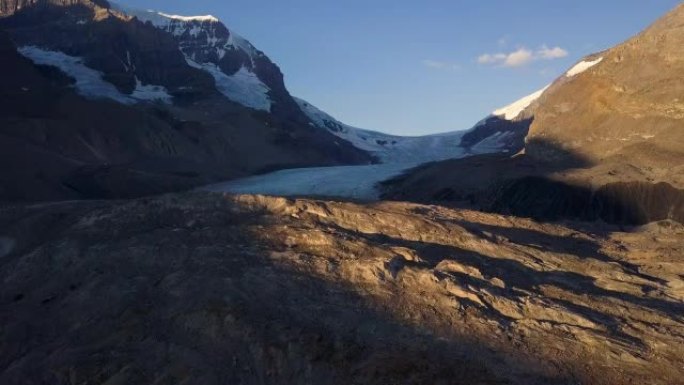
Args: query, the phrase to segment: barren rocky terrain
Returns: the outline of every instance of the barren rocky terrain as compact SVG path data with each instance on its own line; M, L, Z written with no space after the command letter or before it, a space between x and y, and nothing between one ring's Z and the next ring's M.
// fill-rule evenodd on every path
M513 217L405 203L366 204L198 193L118 202L79 202L7 207L0 210L0 350L0 383L7 384L396 384L683 384L684 378L684 226L668 220L626 229L576 222L545 224Z

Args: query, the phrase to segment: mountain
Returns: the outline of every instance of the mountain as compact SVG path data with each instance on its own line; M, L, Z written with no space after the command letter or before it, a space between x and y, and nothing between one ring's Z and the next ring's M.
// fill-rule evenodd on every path
M392 135L370 130L353 127L343 123L304 100L296 99L301 109L310 119L315 126L323 130L327 130L339 138L349 142L357 148L372 154L384 163L420 163L451 158L460 156L464 150L461 145L461 139L464 133L459 131L441 134L411 137Z
M684 130L682 126L684 115L684 80L681 75L684 70L684 54L680 49L684 41L684 5L680 5L637 36L607 51L588 56L559 79L545 94L544 103L538 108L528 136L526 150L529 155L541 161L568 161L570 157L579 158L599 169L592 171L592 177L600 177L612 181L645 181L670 183L679 188L684 188Z
M3 82L0 134L10 151L3 156L8 163L27 170L4 168L0 175L3 182L0 199L17 200L129 197L182 189L278 168L368 163L374 160L372 156L327 132L314 127L285 88L282 73L268 57L213 17L185 17L129 10L101 1L77 0L0 0L0 28L8 33L1 42L4 55L1 63ZM44 97L42 88L50 88L51 98ZM5 89L4 84L17 84L17 89Z
M305 100L294 98L300 107L315 126L328 131L358 148L374 155L384 163L423 163L461 157L465 155L505 152L517 152L524 147L524 139L528 132L538 100L547 88L545 88L495 111L470 129L430 135L412 137L392 135L370 130L353 127L341 122Z
M496 110L490 115L477 124L462 137L461 146L469 149L471 153L504 152L516 153L522 149L537 107L539 98L543 96L548 87L520 99L509 105Z
M573 218L631 224L639 224L662 219L684 220L684 130L682 126L684 107L680 100L684 89L684 56L680 48L684 42L684 4L679 6L641 33L616 47L586 57L551 84L529 108L529 132L525 139L524 151L514 156L492 155L443 162L418 168L385 184L385 198L464 205L481 209L545 219Z
M7 48L30 60L18 61L4 73L7 77L19 66L35 68L54 89L55 99L31 105L33 110L47 109L38 121L30 114L21 116L7 112L0 135L12 137L12 155L5 154L7 161L31 171L23 174L7 170L0 177L7 184L0 192L0 200L28 200L132 197L184 189L283 168L385 163L412 165L481 153L519 151L529 125L531 99L511 107L519 110L515 116L509 111L493 114L468 132L459 131L420 137L402 137L348 126L305 101L291 96L286 89L282 72L264 53L212 16L181 16L126 7L113 2L81 0L42 0L20 1L0 0L0 29L7 31L15 48ZM68 159L70 164L55 171L52 158ZM22 87L22 97L36 92L30 87ZM30 155L38 147L41 156ZM93 113L79 115L83 109ZM69 115L68 125L62 116Z

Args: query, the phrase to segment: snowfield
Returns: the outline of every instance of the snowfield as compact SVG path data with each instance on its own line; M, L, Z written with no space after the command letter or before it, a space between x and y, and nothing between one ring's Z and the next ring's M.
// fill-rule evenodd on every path
M173 15L151 10L144 10L126 6L109 0L112 9L118 12L137 18L143 22L148 22L148 21L158 28L166 28L175 22L180 22L184 23L193 22L205 22L209 23L214 22L219 22L219 19L211 15L199 16L189 16Z
M144 85L137 79L136 89L130 96L121 92L112 84L104 80L102 73L86 66L82 58L68 55L58 51L52 51L33 46L18 47L18 52L38 65L46 65L56 67L75 80L75 87L78 93L86 98L95 99L107 98L123 104L132 104L142 101L159 101L171 104L172 97L163 86L151 85Z
M187 16L173 15L151 10L142 10L112 3L113 9L128 16L134 17L143 22L149 22L156 27L177 37L188 34L194 38L200 37L202 32L206 34L206 44L203 49L216 51L219 61L231 50L244 52L250 59L254 68L254 58L262 55L251 43L231 30L227 38L223 35L218 35L218 31L225 31L219 19L211 15L201 16ZM215 80L216 88L230 100L246 107L270 112L272 103L268 94L270 90L250 68L243 67L234 74L226 74L218 67L217 62L201 62L187 51L182 44L178 47L184 55L188 64L209 73Z
M547 84L547 86L540 90L517 101L507 106L500 109L494 111L492 115L501 117L507 120L513 120L516 118L535 101L540 98L543 93L551 86Z
M226 74L216 65L212 63L198 63L194 61L186 56L187 63L192 67L204 70L214 77L216 88L225 96L229 99L246 107L270 112L271 108L272 102L268 94L270 90L253 72L243 67L236 73L230 76Z
M566 77L573 77L582 73L586 71L596 65L603 61L603 57L600 57L592 61L583 61L577 64L573 67L566 73Z

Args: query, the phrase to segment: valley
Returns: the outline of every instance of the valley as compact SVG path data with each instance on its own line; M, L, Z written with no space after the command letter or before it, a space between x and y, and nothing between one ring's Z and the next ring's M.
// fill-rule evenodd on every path
M538 90L484 116L472 125L437 134L403 136L349 125L289 91L283 71L270 57L215 16L185 16L102 0L0 0L0 385L277 385L281 384L438 385L684 385L684 87L684 3L677 6L638 34L612 47L575 59L559 46L521 47L504 54L509 34L495 41L501 53L483 54L464 66L445 60L423 60L422 82L465 72L485 83L507 72L512 80L544 78ZM343 78L339 64L317 60L329 50L340 49L360 80L373 68L366 61L352 62L348 44L356 30L331 42L327 30L305 31L321 43L309 52L295 42L288 55L301 55ZM307 9L287 8L288 18L318 19L317 11L340 5L322 3ZM431 48L404 37L390 64L399 66L408 51ZM567 57L574 62L551 78L546 67L553 60ZM627 20L620 11L611 10L601 29ZM409 14L412 23L424 17L422 7ZM492 5L458 4L472 12ZM485 95L488 100L507 86L500 84ZM453 11L449 25L468 17ZM483 93L466 94L474 106ZM391 100L390 90L369 90ZM586 6L576 20L590 20ZM429 28L439 17L433 14L425 20ZM343 92L339 83L325 92ZM236 9L216 3L223 13ZM273 35L286 31L267 25ZM381 18L399 17L383 10ZM522 2L514 7L534 11Z

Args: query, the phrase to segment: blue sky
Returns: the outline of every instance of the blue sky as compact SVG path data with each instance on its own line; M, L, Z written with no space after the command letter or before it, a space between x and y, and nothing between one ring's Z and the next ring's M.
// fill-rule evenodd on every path
M634 35L678 4L679 0L582 0L564 1L532 0L519 1L501 0L478 1L456 0L244 0L118 0L122 4L184 15L211 14L248 39L281 67L289 90L348 124L395 134L417 135L468 128L490 112L543 87L585 55L610 47Z

